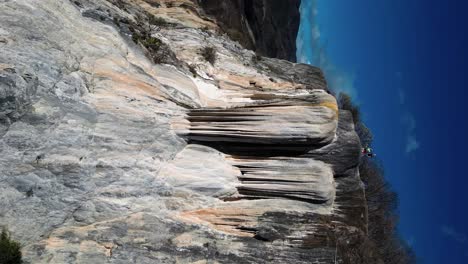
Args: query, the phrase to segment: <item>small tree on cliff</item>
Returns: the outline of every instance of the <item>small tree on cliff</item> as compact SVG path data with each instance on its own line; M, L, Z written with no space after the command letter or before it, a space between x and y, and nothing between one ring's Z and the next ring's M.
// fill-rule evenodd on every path
M360 122L361 120L360 115L360 111L358 106L354 105L351 98L348 94L341 92L338 97L338 102L340 110L341 109L350 111L353 117L354 124L356 124Z
M203 48L202 47L201 54L206 61L213 65L214 65L215 62L217 57L216 53L216 49L213 47L208 46Z
M344 93L340 93L338 97L338 104L341 109L350 111L353 117L353 121L355 125L355 130L359 137L361 141L362 146L367 147L365 146L370 146L373 140L373 136L370 130L361 120L361 116L359 107L353 103L351 98L348 94Z
M21 261L22 256L19 243L11 239L9 232L4 227L0 235L0 263L3 264L18 264L22 263L22 259Z

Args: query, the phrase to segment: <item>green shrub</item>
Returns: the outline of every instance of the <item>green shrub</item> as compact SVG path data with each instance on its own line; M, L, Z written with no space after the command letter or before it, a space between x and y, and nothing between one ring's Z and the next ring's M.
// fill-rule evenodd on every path
M22 263L22 256L20 248L21 248L19 243L11 239L10 235L7 230L4 228L3 229L0 236L0 263L3 264L18 264Z
M338 104L340 109L346 110L350 111L353 117L353 121L355 125L355 130L361 141L361 145L365 147L367 146L371 146L373 139L373 135L369 128L361 121L361 116L359 107L353 103L351 98L348 94L341 92L338 96Z
M150 23L162 25L160 24L170 25L162 19L155 17L154 15L148 14L147 19L141 16L137 16L136 22L130 22L128 27L130 32L132 33L132 39L135 43L140 44L146 48L146 55L152 59L154 63L158 64L161 63L167 63L171 54L170 53L167 46L159 39L152 36L153 30Z
M189 70L192 74L195 79L197 76L197 72L195 68L196 67L192 65L188 65Z
M162 41L157 38L149 36L146 36L146 37L142 39L141 43L148 49L153 52L157 52L161 46L162 42Z
M132 39L135 43L139 43L143 45L147 50L149 54L149 55L153 60L156 63L161 63L164 61L166 53L162 48L163 44L161 40L157 38L153 37L148 33L143 31L139 31L132 27L131 28L133 33L132 38Z
M350 111L353 117L354 124L356 124L360 122L361 121L359 107L353 104L351 97L348 94L344 93L341 92L338 97L338 104L341 109Z
M356 124L355 125L355 130L357 134L360 139L361 143L361 145L365 147L368 146L370 147L372 144L373 139L373 135L371 131L364 123L360 122Z
M132 40L136 43L138 43L139 39L139 35L137 34L133 34L132 36Z
M262 60L262 56L257 53L255 53L255 55L251 57L251 61L253 64L257 64Z
M207 47L209 46L205 47L201 50L201 54L205 60L213 65L215 65L214 64L216 60L216 51L214 47Z
M120 22L118 18L117 17L113 17L113 21L116 26L119 27L120 27Z
M160 17L157 17L151 14L148 14L148 23L152 25L160 26L162 27L171 25L172 24L168 22L164 19Z

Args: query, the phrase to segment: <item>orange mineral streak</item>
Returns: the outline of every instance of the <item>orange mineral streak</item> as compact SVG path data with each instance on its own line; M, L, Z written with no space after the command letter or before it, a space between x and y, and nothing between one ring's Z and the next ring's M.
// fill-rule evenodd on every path
M252 89L252 91L257 91L263 88L270 90L276 90L281 92L283 90L289 90L302 89L306 87L302 84L299 84L291 82L280 81L280 80L274 82L270 80L267 76L261 75L262 76L256 75L242 75L234 74L228 71L218 70L217 74L215 75L217 80L219 80L221 89L230 89L242 87L244 89Z
M50 249L53 248L63 248L68 242L68 241L55 237L50 237L52 238L48 238L45 242L46 248Z
M336 102L328 101L324 102L323 102L316 106L321 106L326 107L330 109L335 111L336 115L335 116L335 120L338 120L339 116L339 110L338 106Z
M104 70L97 70L94 76L104 78L109 78L114 84L112 88L128 92L133 95L147 95L155 97L159 99L164 99L158 87L141 80L131 75L124 74L115 72L116 71L102 69Z
M93 252L93 251L101 253L109 257L111 257L113 249L117 247L117 245L111 242L99 242L88 240L89 233L110 228L115 222L123 222L128 223L130 227L137 228L144 225L144 213L136 213L131 215L94 223L86 226L72 227L66 227L60 228L51 233L49 237L41 242L45 245L48 250L60 250L66 248L74 249L80 252ZM80 239L80 243L76 244L72 243L68 240L64 240L58 237L65 235L65 233L72 234Z
M212 22L202 18L200 8L196 2L191 0L132 0L136 3L143 8L149 13L161 18L166 19L171 19L167 22L175 22L186 26L198 28L218 29L218 26Z
M3 70L9 68L14 68L14 65L8 64L0 63L0 70Z
M178 217L184 221L196 224L204 224L215 230L232 235L244 237L254 237L253 233L242 230L241 227L254 227L258 225L258 217L266 211L260 208L256 209L235 207L230 207L226 208L209 208L193 211L183 212Z

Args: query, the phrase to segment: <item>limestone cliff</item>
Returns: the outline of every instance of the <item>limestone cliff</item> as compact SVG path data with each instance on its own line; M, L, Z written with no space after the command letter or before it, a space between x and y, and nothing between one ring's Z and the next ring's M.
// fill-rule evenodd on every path
M218 22L207 16L197 1L144 0L20 0L0 2L0 225L7 225L14 238L22 242L25 263L348 263L349 255L359 255L365 246L367 220L364 193L357 169L360 155L360 142L354 131L351 115L338 109L335 98L326 91L326 83L320 70L310 66L259 56L222 34ZM211 50L214 60L207 62L207 54Z

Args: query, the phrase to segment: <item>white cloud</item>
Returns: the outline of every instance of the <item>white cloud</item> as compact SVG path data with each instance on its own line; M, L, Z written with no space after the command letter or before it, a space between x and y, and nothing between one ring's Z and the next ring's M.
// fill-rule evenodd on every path
M355 75L347 73L336 67L329 57L326 50L326 41L322 37L320 25L317 21L317 16L319 13L317 7L317 0L311 0L309 1L302 1L301 6L301 19L307 19L306 23L302 21L299 35L297 40L298 62L314 65L321 68L324 73L328 83L328 88L336 93L343 92L347 93L356 100L357 96L357 91L354 86ZM302 39L303 34L310 36L310 39Z
M417 150L420 146L420 144L413 135L409 135L407 138L407 144L406 142L405 152L408 154L412 152Z
M457 232L453 227L444 225L441 228L442 233L446 236L460 243L465 243L467 240L467 236L464 234L460 232Z
M467 235L454 229L456 228L447 225L443 225L441 228L441 231L443 235L450 239L451 239L460 244L464 251L464 256L468 258L468 251L466 251L466 242L468 242L468 238Z
M402 118L403 123L406 128L406 137L405 150L406 154L409 154L415 151L420 148L420 144L419 140L417 140L415 131L416 129L416 121L413 114L409 113L406 113Z
M315 2L315 3L312 3L313 8L312 9L312 14L315 18L318 14L318 10L316 2L314 0L313 2Z
M414 236L410 236L406 241L409 246L412 247L415 245L416 241L415 237Z
M319 25L314 25L312 28L312 36L315 41L317 41L320 39L321 33L320 35L320 30L318 26Z
M320 25L317 21L317 16L319 12L317 10L317 0L301 1L301 19L308 19L301 22L301 29L297 39L298 61L302 63L312 64L321 68L326 77L329 89L336 93L344 92L350 95L355 101L359 101L357 90L354 85L355 81L355 76L351 73L345 72L338 68L336 66L327 54L326 40L324 40L321 31ZM406 133L404 147L404 153L410 154L418 150L422 146L416 134L416 121L413 114L407 112L402 117L402 123ZM398 89L398 97L400 105L403 106L407 103L406 93L403 89ZM397 71L394 76L401 81L405 78L403 72Z
M406 100L406 95L403 89L399 88L398 91L398 95L400 104L404 104Z

